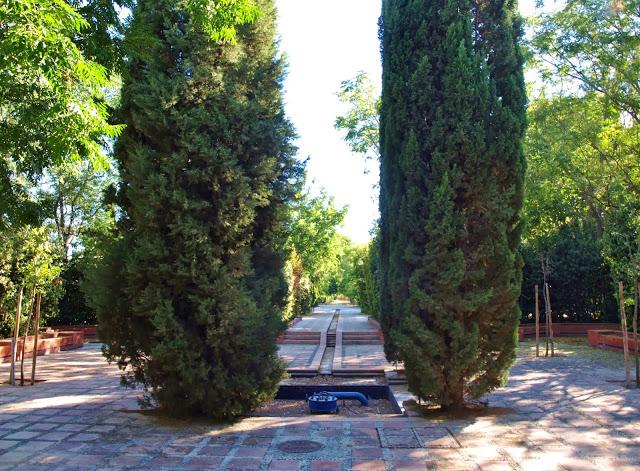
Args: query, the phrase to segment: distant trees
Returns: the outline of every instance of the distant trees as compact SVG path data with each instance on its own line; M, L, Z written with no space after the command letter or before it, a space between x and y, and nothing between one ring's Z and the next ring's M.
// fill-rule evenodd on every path
M344 133L344 140L350 146L351 151L364 157L366 164L372 163L379 172L380 156L380 117L381 99L367 74L360 70L353 79L342 81L337 95L343 103L348 106L347 111L335 119L334 127ZM349 296L357 302L365 313L380 319L380 292L379 288L380 266L380 246L379 221L375 221L374 226L371 231L372 239L366 246L356 247L350 252L350 264L346 275L349 279L348 286L342 289L349 292ZM365 165L365 172L370 171Z
M340 288L341 292L347 296L360 306L363 313L367 314L377 319L380 319L380 298L378 278L380 269L379 264L378 244L379 238L374 238L366 244L352 247L346 254L343 261L344 265L342 281Z
M381 124L381 188L382 322L387 340L385 347L389 357L403 359L410 390L423 399L430 399L446 407L461 407L467 394L476 398L504 383L509 366L515 358L515 331L520 313L516 302L520 293L522 261L517 251L521 228L519 212L523 197L524 159L520 142L525 128L525 92L519 43L521 25L513 2L476 3L472 2L408 2L384 1L381 25L383 72Z
M340 270L340 260L345 254L346 242L336 229L342 224L348 208L336 208L333 199L324 193L315 196L305 193L293 205L289 227L288 245L292 251L287 264L287 270L290 280L290 296L287 318L308 314L316 303L325 301L331 293L330 285ZM334 286L333 294L336 294Z

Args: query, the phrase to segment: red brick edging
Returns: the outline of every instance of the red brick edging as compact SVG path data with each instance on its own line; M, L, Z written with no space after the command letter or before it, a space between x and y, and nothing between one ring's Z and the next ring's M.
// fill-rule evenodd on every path
M619 324L613 323L554 323L552 328L554 336L587 336L590 330L607 330L611 331L620 330ZM527 337L535 337L535 324L524 324L519 326L518 332L520 341ZM540 336L545 337L545 324L540 324Z
M37 349L37 356L68 350L80 348L84 345L84 333L82 330L70 331L56 331L50 330L46 332L39 334ZM11 339L0 339L0 363L7 363L11 362ZM25 358L31 358L33 355L33 349L34 337L29 335L26 339L25 350ZM21 356L23 337L20 337L17 344L17 359L19 360Z
M616 330L606 330L590 330L588 333L588 345L594 348L604 348L610 350L619 351L623 351L623 338L620 329ZM629 335L629 350L634 351L633 335ZM640 350L640 340L637 344Z

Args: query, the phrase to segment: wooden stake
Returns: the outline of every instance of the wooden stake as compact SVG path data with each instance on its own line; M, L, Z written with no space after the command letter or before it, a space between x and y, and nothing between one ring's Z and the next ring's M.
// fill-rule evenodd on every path
M535 288L535 325L536 347L536 357L539 357L539 301L539 293L538 286L536 283Z
M36 296L35 322L34 331L34 341L32 362L31 385L34 385L35 381L36 367L37 354L39 331L40 317L41 299L42 295L39 292Z
M619 296L620 308L621 326L623 342L624 360L625 365L625 369L626 387L629 388L631 387L630 371L630 364L628 342L628 336L627 327L625 306L624 299L624 294L623 283L619 281Z
M18 293L16 315L16 319L14 329L14 335L12 340L11 351L10 383L11 385L15 385L15 368L17 348L18 336L19 338L20 325L22 306L22 298L23 288L19 287Z
M634 308L633 327L634 351L635 362L636 382L636 387L640 387L640 364L638 344L638 312L640 297L640 282L636 281L635 292Z
M23 339L21 349L20 379L20 385L24 387L24 362L26 343L31 321L32 319L34 306L35 286L31 290L30 300L30 304L28 314L25 330L23 335Z
M555 356L554 344L553 329L552 310L550 296L550 291L548 283L545 284L546 300L547 319L548 325L548 341L551 347L551 357Z

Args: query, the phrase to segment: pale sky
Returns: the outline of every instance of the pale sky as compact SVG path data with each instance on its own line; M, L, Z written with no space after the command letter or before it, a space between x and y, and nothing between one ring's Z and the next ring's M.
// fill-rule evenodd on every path
M359 70L365 70L379 90L381 75L379 44L377 34L381 4L380 0L277 0L281 51L285 53L289 65L285 88L286 111L300 136L297 142L300 158L310 157L307 166L308 183L313 194L323 188L334 197L337 207L348 205L349 211L341 231L356 243L366 242L369 238L369 231L378 216L377 192L373 187L378 177L377 166L369 165L369 174L364 174L365 164L361 157L350 152L341 135L333 126L335 118L345 110L336 95L341 81L353 78ZM533 14L533 0L523 0L520 11L525 15Z

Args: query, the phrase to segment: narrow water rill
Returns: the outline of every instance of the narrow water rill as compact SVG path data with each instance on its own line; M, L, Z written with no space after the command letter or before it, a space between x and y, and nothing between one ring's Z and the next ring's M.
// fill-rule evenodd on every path
M320 365L319 372L320 375L331 375L335 352L337 326L340 315L340 309L336 309L328 329L326 345Z

